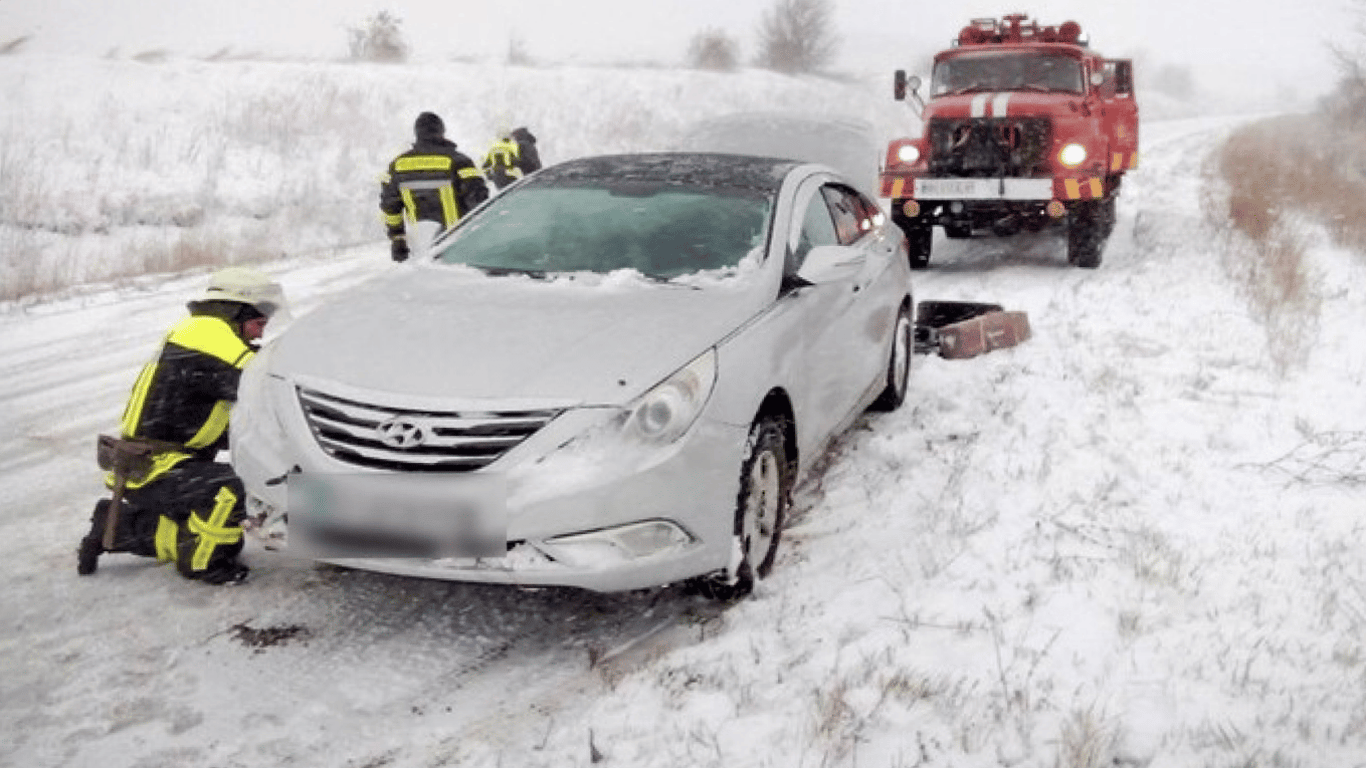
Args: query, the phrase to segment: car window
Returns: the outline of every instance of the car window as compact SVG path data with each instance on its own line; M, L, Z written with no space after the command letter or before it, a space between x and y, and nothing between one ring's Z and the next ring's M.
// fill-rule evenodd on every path
M583 271L605 273L629 268L651 277L666 279L696 272L732 267L765 242L771 207L768 196L757 190L646 183L622 182L596 186L524 186L492 199L486 207L453 234L437 258L443 263L468 265L494 272L554 273Z
M816 194L809 199L796 240L792 248L792 263L788 266L792 272L800 267L809 252L815 247L823 245L838 245L840 241L830 209L823 194Z
M855 191L851 191L856 206L859 212L859 227L861 231L868 232L882 225L885 217L883 211L878 205L865 195Z
M880 212L877 206L857 191L841 185L827 185L821 190L833 215L839 244L850 245L856 242L880 222Z

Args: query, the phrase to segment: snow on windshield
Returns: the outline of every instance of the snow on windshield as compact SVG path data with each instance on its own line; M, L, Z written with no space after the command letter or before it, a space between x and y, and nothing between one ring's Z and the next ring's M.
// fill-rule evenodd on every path
M668 280L701 272L735 269L744 257L765 243L771 202L767 195L756 191L628 182L599 186L563 186L525 187L491 202L488 208L454 234L437 257L440 263L466 265L494 274L523 273L538 275L581 272L606 274L628 269L650 278Z

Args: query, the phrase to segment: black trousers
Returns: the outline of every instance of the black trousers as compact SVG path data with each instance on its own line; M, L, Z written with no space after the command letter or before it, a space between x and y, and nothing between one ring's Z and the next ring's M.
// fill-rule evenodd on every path
M114 551L122 551L174 562L179 572L188 578L199 578L233 564L243 547L243 531L241 525L245 515L243 484L228 464L191 460L180 463L165 475L139 488L126 490L117 527ZM101 502L96 509L96 523L92 530L103 532L101 516L108 502Z

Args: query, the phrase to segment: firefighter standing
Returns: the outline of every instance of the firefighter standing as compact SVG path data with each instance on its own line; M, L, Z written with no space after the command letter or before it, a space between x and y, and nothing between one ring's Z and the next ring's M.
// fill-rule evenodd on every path
M113 472L105 480L120 498L113 536L105 537L111 498L97 502L90 530L78 549L78 573L85 575L95 572L101 552L127 552L173 562L184 577L214 584L229 584L245 580L249 568L237 560L243 546L244 488L229 464L215 461L218 452L227 447L228 418L243 368L251 360L267 321L285 306L282 288L259 271L229 267L214 274L203 296L187 304L190 314L171 328L155 357L144 366L136 380L122 418L120 440L109 442L125 449L142 451L146 462L135 474Z
M498 131L499 138L493 143L481 166L485 176L492 181L498 190L517 180L542 168L536 144L536 139L526 127L520 127L510 132Z
M445 138L444 124L440 117L430 112L423 112L414 123L415 141L412 148L396 157L381 180L380 207L391 244L391 256L396 261L405 261L410 253L406 223L431 222L439 229L447 228L489 196L485 181L471 159L458 151L454 143Z

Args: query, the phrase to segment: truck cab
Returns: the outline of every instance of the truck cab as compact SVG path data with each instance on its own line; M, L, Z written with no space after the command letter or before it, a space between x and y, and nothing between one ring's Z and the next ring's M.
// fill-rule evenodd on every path
M1137 166L1138 118L1130 60L1104 58L1082 40L1080 25L1070 21L1058 26L1041 26L1022 15L1009 15L999 19L976 19L962 29L951 47L934 56L926 102L919 97L920 79L895 72L894 97L904 101L909 95L921 106L922 135L891 140L880 176L881 193L892 201L893 218L908 236L913 268L924 268L929 264L933 226L942 226L950 239L984 234L1006 236L1062 223L1068 231L1068 262L1081 267L1096 268L1115 219L1115 202L1124 173Z

